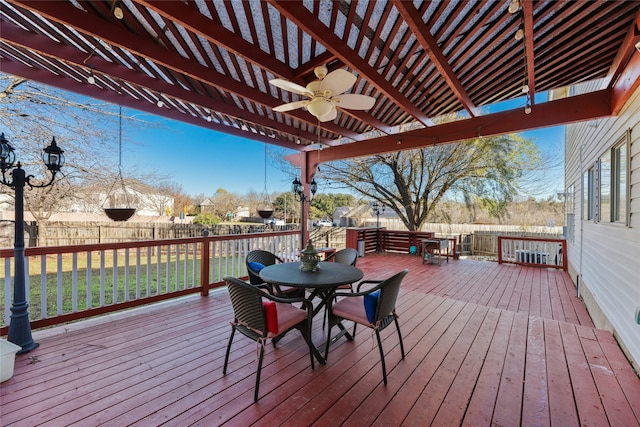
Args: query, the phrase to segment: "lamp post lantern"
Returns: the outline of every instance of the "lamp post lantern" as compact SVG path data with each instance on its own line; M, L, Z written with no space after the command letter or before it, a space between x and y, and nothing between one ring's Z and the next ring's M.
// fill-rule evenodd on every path
M292 191L297 197L301 203L301 249L303 249L305 245L304 241L306 233L306 218L304 218L304 202L311 202L317 190L317 184L314 177L311 182L309 189L310 195L311 196L307 197L304 191L304 187L301 181L296 177L292 183Z
M28 305L26 301L24 223L24 188L26 184L33 188L42 188L52 185L56 175L64 164L63 150L58 147L54 137L50 145L44 149L42 158L51 175L50 181L42 184L35 184L31 183L32 175L26 175L19 161L14 167L15 157L14 148L10 145L2 132L0 136L0 168L2 172L1 183L14 189L15 193L14 271L13 297L8 334L8 340L21 347L20 353L28 352L36 348L39 344L33 341L29 320ZM11 182L7 178L7 171L11 171Z
M381 212L383 213L385 209L385 205L378 202L379 201L374 201L372 205L373 212L376 216L376 252L379 252L380 248L379 239L379 232L380 234L379 227L380 229L379 222L379 217Z

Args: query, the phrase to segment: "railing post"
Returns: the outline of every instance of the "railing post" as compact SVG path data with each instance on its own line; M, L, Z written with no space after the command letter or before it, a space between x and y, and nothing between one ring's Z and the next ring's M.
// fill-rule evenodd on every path
M498 264L501 264L502 262L502 236L498 236L497 244L498 246L497 250L498 258Z
M208 235L202 236L201 249L200 281L201 291L201 296L209 296L209 239Z

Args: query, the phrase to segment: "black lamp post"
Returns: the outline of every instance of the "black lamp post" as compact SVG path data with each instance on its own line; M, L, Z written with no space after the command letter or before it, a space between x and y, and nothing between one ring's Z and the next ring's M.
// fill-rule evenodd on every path
M25 184L34 187L40 188L52 185L56 175L60 170L64 163L63 151L57 145L54 137L50 145L43 150L43 160L47 168L51 173L51 179L43 184L31 184L32 175L26 175L19 161L14 167L15 158L14 149L8 142L2 132L0 136L0 168L2 172L2 184L14 188L15 192L14 279L14 292L7 340L23 348L17 353L26 353L36 348L39 344L34 342L31 333L25 287L25 254L24 231L24 190ZM6 174L11 170L12 180L8 180Z
M304 218L304 203L312 200L317 190L317 184L315 178L311 180L309 191L310 189L310 196L308 199L304 192L304 187L300 180L296 177L292 183L292 191L297 197L301 203L301 247L304 248L306 218Z
M376 252L379 252L380 248L379 239L379 217L381 212L384 212L385 208L385 205L378 202L379 201L374 201L372 205L373 212L376 216Z

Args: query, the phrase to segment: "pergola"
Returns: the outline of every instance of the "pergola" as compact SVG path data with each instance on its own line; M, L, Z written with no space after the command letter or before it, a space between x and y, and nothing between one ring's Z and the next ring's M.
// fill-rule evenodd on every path
M529 0L469 1L163 1L128 0L122 1L37 1L1 0L0 54L2 71L95 98L234 135L284 147L300 152L289 159L301 169L303 185L310 182L319 163L592 119L617 114L640 81L640 54L635 52L640 38L640 1L533 1ZM270 85L269 80L278 77L303 86L315 79L314 68L325 63L329 71L342 68L358 76L351 92L375 97L375 106L367 111L339 109L336 119L322 123L302 108L279 114L272 107L304 98ZM573 97L569 86L597 79L602 81L599 90ZM517 99L519 108L498 112L487 105ZM455 113L460 120L443 123L437 118Z

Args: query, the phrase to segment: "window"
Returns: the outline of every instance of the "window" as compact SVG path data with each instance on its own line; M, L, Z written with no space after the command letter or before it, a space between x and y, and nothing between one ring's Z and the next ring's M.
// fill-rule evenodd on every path
M594 220L595 206L595 184L594 180L595 176L595 169L592 167L586 171L583 176L583 182L582 189L583 201L582 220Z
M626 135L616 144L611 151L612 162L611 181L612 193L611 216L611 222L623 223L628 226L628 195L629 193L628 188L629 178L628 180L629 162L629 144L630 136L628 131Z
M575 184L568 187L567 191L564 195L565 201L565 210L566 216L564 233L563 234L568 242L574 243L575 229L575 203L574 198Z
M608 151L600 157L599 164L599 188L600 192L599 196L599 207L598 220L602 222L611 222L611 151Z
M629 169L630 131L627 131L626 135L616 142L611 149L607 150L599 159L595 166L589 169L583 176L583 220L585 215L587 220L592 220L601 222L629 224Z

